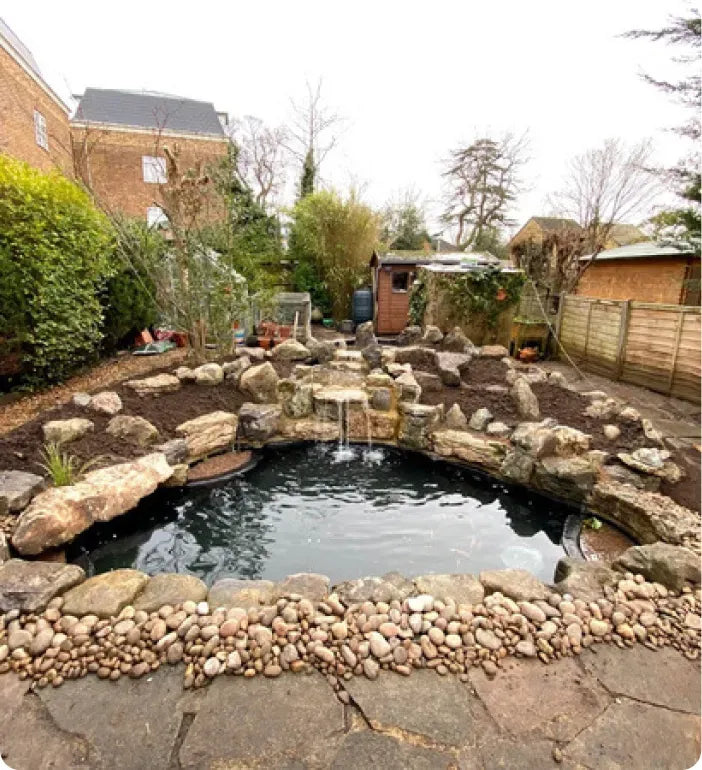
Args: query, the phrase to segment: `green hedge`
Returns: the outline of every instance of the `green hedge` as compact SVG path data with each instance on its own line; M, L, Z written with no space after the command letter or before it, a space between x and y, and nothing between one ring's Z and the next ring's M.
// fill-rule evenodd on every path
M21 384L32 387L64 379L73 369L94 357L100 345L103 316L100 294L112 272L113 232L107 220L94 206L86 193L57 172L43 173L7 156L0 155L0 359L16 350L21 356Z

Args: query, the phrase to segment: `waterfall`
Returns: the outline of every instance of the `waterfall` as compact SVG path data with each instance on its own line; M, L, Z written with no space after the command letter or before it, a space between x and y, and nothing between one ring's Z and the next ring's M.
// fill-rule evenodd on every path
M337 402L338 414L339 439L335 459L338 462L346 462L354 457L354 452L350 445L349 432L350 434L350 418L349 414L350 408L350 402L347 396Z

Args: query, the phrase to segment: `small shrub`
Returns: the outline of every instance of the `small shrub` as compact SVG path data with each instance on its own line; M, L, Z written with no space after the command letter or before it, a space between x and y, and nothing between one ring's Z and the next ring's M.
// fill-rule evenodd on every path
M73 370L95 356L100 343L103 314L99 294L111 272L112 231L106 219L95 207L86 193L57 172L43 173L22 162L0 154L0 338L6 348L19 353L21 384L34 387L63 379Z
M44 445L42 456L44 462L39 464L50 476L54 486L67 486L75 483L93 466L100 461L99 456L81 464L78 458L64 451L60 443L50 442Z

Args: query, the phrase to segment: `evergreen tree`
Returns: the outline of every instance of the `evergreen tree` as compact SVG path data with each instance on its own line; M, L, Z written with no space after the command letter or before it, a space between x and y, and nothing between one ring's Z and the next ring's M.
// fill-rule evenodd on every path
M299 200L300 200L313 193L315 189L315 182L316 172L313 149L310 147L305 156L301 178Z

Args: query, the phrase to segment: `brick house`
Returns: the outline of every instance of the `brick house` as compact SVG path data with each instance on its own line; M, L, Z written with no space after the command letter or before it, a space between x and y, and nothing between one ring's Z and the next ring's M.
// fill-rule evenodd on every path
M24 161L43 171L57 169L73 178L73 162L69 119L70 109L46 82L33 55L8 26L0 18L0 151Z
M224 129L227 119L225 114L217 112L211 103L151 92L113 90L88 88L81 97L71 122L72 140L76 171L104 208L155 223L162 217L159 185L166 182L166 159L163 152L163 146L178 147L180 167L183 171L196 168L200 163L205 167L226 157L229 141Z
M586 269L579 280L576 290L577 295L614 300L634 300L646 302L680 305L700 305L700 256L687 244L676 244L645 242L602 251Z

